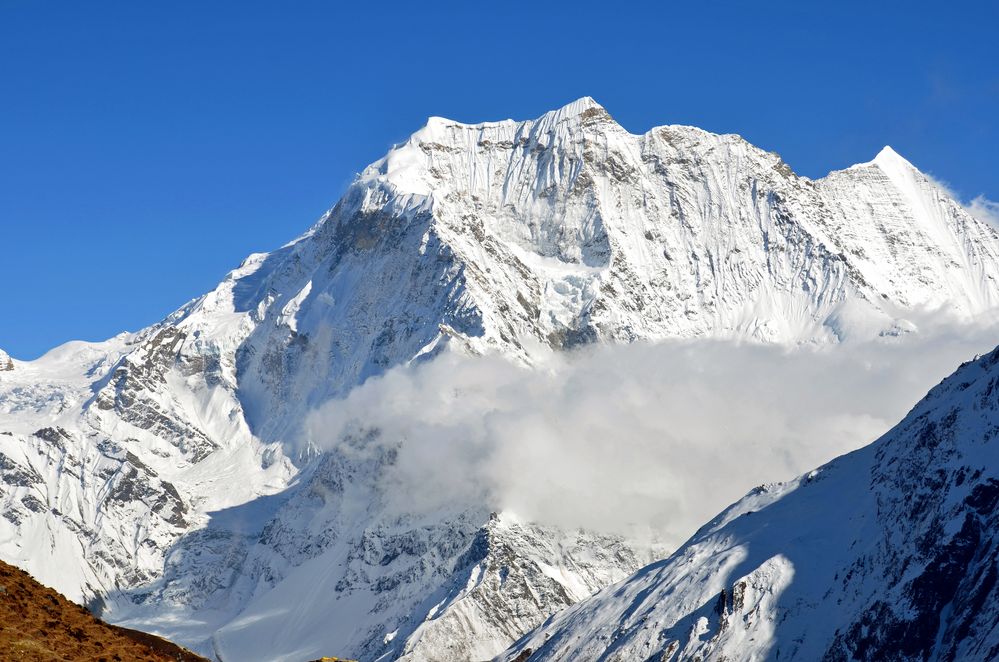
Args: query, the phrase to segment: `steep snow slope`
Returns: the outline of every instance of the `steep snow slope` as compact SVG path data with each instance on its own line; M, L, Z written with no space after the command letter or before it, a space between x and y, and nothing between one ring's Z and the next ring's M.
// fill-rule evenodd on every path
M507 563L504 549L542 550L556 534L490 517L489 503L456 504L453 512L403 520L367 502L385 492L376 464L355 461L349 440L331 456L315 457L300 426L309 410L391 367L428 358L447 348L474 354L496 352L527 365L537 351L586 343L729 336L792 344L901 333L914 327L905 317L925 308L947 308L965 319L989 314L999 300L996 279L999 236L889 149L874 160L815 181L796 176L779 158L740 139L675 125L632 135L586 97L532 121L468 125L437 118L364 171L343 197L309 232L272 253L251 255L216 288L148 329L98 344L72 343L34 362L0 360L0 553L77 600L107 600L108 615L178 632L185 641L243 653L235 633L252 617L267 625L274 657L291 641L277 634L303 624L294 613L268 607L300 586L308 566L326 568L312 595L317 605L355 614L353 650L360 656L411 651L418 657L497 653L516 636L568 602L640 565L644 551L588 533L560 548L547 571L528 550ZM504 577L463 591L479 565ZM454 595L424 624L429 596ZM506 592L526 585L540 597L523 603ZM395 556L362 551L387 545L412 549ZM481 537L498 542L471 562ZM498 615L482 616L484 603L502 605ZM584 564L579 549L598 550Z
M999 561L999 439L999 347L990 354L965 365L929 393L901 423L872 445L840 458L789 483L760 486L709 523L675 554L557 615L513 647L501 659L536 660L667 660L700 659L752 660L883 659L984 660L999 656L999 601L995 590Z

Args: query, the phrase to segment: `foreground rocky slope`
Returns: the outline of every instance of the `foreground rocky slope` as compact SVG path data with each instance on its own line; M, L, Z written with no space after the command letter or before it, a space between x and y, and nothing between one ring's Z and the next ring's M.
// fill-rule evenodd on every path
M113 618L168 633L224 660L255 653L274 659L320 649L306 612L349 625L347 655L454 659L495 654L548 615L644 564L648 551L619 539L579 532L557 532L493 514L488 498L443 512L392 513L382 506L394 496L382 477L393 456L357 458L366 438L346 439L328 454L317 454L301 424L312 409L391 367L431 358L442 351L497 353L528 366L539 353L590 343L696 337L734 337L791 344L894 335L912 330L920 311L943 308L960 319L982 317L999 304L999 236L887 147L875 160L814 181L797 176L780 159L741 140L682 126L658 127L641 136L628 133L588 97L532 121L468 125L437 118L363 172L342 198L309 232L272 253L251 255L216 288L151 327L101 343L70 343L33 362L0 359L0 556ZM251 623L263 636L251 641L239 637Z
M763 485L719 515L673 555L555 616L500 658L511 660L849 660L988 660L999 656L999 602L996 584L999 569L999 349L963 366L929 393L900 424L870 446L840 458L789 483Z
M207 660L171 643L148 634L109 625L95 618L84 608L70 602L54 590L44 587L24 572L0 561L0 655L6 660L49 662L53 660L93 660L97 662L125 661L132 662L207 662Z

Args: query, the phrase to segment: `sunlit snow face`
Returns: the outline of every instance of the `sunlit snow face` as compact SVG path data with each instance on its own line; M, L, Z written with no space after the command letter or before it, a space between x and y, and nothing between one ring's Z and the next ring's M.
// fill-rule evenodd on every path
M999 335L993 327L929 330L924 324L922 332L891 341L843 343L832 347L794 349L714 341L674 342L656 345L602 346L570 354L551 355L532 369L519 368L499 358L471 358L449 353L420 366L395 369L309 415L311 441L326 449L342 448L343 438L376 429L368 451L398 448L396 459L381 478L389 496L389 507L415 514L482 503L535 521L631 534L646 531L676 545L698 526L755 485L790 478L836 456L869 443L899 420L918 398L968 356L991 349Z

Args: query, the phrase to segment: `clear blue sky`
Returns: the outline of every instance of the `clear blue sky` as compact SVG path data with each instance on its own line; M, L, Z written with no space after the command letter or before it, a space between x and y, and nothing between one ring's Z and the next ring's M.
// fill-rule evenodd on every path
M668 3L586 2L345 3L302 1L48 2L44 0L0 0L0 279L5 297L0 312L0 346L19 358L32 358L69 339L97 340L150 324L215 284L248 253L273 249L302 232L338 198L355 173L436 114L464 121L533 117L583 95L593 96L633 133L664 123L690 123L712 131L740 133L758 146L778 151L797 172L813 177L872 157L887 143L920 167L949 183L966 199L981 194L999 200L999 2Z

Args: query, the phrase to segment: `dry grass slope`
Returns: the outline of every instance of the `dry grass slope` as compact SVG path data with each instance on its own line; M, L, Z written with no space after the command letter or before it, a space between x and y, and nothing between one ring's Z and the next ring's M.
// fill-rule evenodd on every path
M156 636L107 624L92 616L86 609L67 600L59 593L38 583L29 574L0 561L0 659L7 661L139 662L209 662L203 658Z

